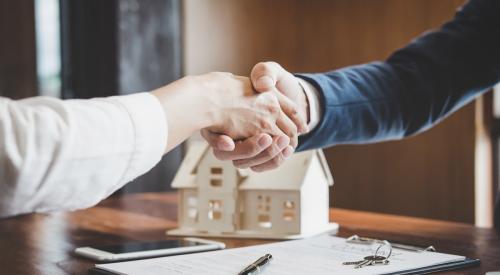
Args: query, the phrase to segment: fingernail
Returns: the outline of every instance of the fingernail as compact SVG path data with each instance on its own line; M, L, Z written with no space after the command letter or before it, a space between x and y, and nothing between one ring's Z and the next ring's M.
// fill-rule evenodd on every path
M261 148L265 148L269 146L272 142L272 140L269 136L265 135L263 135L263 136L259 138L258 143Z
M251 167L251 170L255 172L261 172L261 169L253 167Z
M219 141L217 144L217 146L219 150L228 151L232 151L233 149L231 145L226 142L222 141Z
M278 138L277 143L277 144L279 148L283 148L288 145L290 141L288 137L284 136L282 136Z
M291 146L287 146L284 150L282 154L283 154L283 158L286 159L287 159L293 154L294 150Z
M256 81L256 83L255 84L257 88L265 88L272 87L274 86L274 82L272 78L266 75L261 77Z

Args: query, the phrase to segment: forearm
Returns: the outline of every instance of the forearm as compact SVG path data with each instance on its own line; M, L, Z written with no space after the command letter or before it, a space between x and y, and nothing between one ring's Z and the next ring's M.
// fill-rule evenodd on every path
M204 128L212 126L215 122L217 114L215 107L217 105L218 95L208 88L203 86L207 85L200 76L193 76L183 78L171 84L155 90L152 93L159 101L162 104L170 131L168 141L165 149L165 153L169 151L191 136L196 132Z
M367 143L401 138L427 129L495 84L500 78L500 54L498 50L500 46L500 34L496 25L500 24L500 20L493 11L498 10L499 2L487 0L471 1L457 15L453 21L444 25L440 30L428 33L417 39L406 47L396 52L388 60L343 69L323 74L304 75L320 92L324 114L317 129L301 139L300 149L306 149L346 143Z
M152 168L161 159L167 138L167 126L161 106L153 96L144 93L135 95L87 100L62 100L50 98L35 98L18 101L0 99L0 163L0 176L0 216L7 216L37 211L42 212L66 209L76 209L91 206L103 199L128 182Z
M88 207L95 204L134 178L148 171L160 160L161 156L199 130L204 128L217 133L223 133L235 139L247 137L260 133L275 135L280 129L277 125L283 116L275 93L270 92L256 94L248 78L235 76L228 73L212 73L200 76L187 77L156 90L151 94L143 93L135 95L86 100L62 100L50 98L36 98L20 101L14 101L0 98L0 154L0 173L3 177L0 183L0 217L38 211L47 211Z

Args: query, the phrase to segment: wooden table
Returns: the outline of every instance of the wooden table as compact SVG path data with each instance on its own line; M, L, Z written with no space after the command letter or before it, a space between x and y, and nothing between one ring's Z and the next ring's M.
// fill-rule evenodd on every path
M170 194L151 193L131 195L120 198L111 198L90 209L68 213L60 213L48 215L34 214L0 220L0 274L87 274L87 271L95 262L74 256L72 252L78 246L99 245L134 240L153 240L166 239L165 230L176 226L176 195ZM480 266L445 274L483 274L488 271L500 270L500 233L491 229L483 229L464 224L338 209L331 209L330 218L342 225L338 235L345 237L355 234L397 241L424 246L432 244L440 251L464 255L483 260ZM266 242L261 240L220 239L230 247L246 246Z

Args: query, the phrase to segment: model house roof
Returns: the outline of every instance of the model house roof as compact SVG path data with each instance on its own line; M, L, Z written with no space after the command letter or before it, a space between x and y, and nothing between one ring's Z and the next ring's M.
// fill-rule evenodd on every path
M208 152L209 148L208 144L201 142L193 142L189 147L188 151L183 160L172 182L171 186L175 188L197 188L195 181L197 172L197 167L203 156Z
M289 159L284 162L279 168L260 173L254 172L248 169L244 170L237 169L240 176L244 178L239 187L242 190L300 190L311 165L320 165L326 179L329 185L333 185L333 179L322 151L320 150L311 150L303 152L296 153ZM172 187L177 188L196 188L196 175L198 166L200 162L206 154L213 154L207 143L203 142L198 142L191 145L173 181Z

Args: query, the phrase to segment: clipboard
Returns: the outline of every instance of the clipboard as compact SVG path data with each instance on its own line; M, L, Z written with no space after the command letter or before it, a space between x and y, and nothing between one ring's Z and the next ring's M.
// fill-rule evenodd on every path
M387 273L383 275L401 275L424 274L429 274L439 272L456 270L480 265L480 260L476 259L466 258L464 261L451 263L432 266L424 268L417 269L404 271L395 273ZM93 267L89 271L89 275L117 275L114 273Z
M439 272L456 270L480 265L480 260L476 259L466 258L464 261L451 263L432 266L424 268L410 270L397 272L393 273L386 273L382 275L401 275L424 274L429 274ZM94 267L89 270L89 275L117 275L114 273L96 268Z
M435 273L438 272L455 270L479 265L481 261L479 259L465 258L463 261L441 264L410 270L396 272L390 273L386 273L383 275L396 275L425 274ZM405 244L401 244L396 242L390 241L393 247L394 248L405 249L418 252L428 251L433 252L438 252L433 246L423 247L419 247L411 245ZM354 235L346 239L347 242L362 244L371 244L377 242L382 242L382 240L370 238L362 237Z
M480 265L481 260L477 259L466 258L465 260L457 262L443 264L410 270L391 273L386 273L382 275L401 275L422 274L429 274L439 272L455 270L470 267L476 266Z
M423 274L460 269L479 265L481 260L467 258L463 256L426 251L420 252L398 251L389 265L381 266L369 266L358 269L348 266L342 265L342 261L359 259L361 255L366 255L372 249L362 244L352 244L347 242L345 238L324 235L307 239L275 243L246 247L185 255L99 265L89 270L90 274L100 275L121 274L182 274L187 275L200 274L200 271L212 270L221 275L235 275L245 266L264 254L269 253L273 255L274 260L261 275L282 273L291 274L308 274L312 275L335 274L347 274L351 275L362 274L382 274L386 275L401 274ZM223 270L218 268L224 266Z

